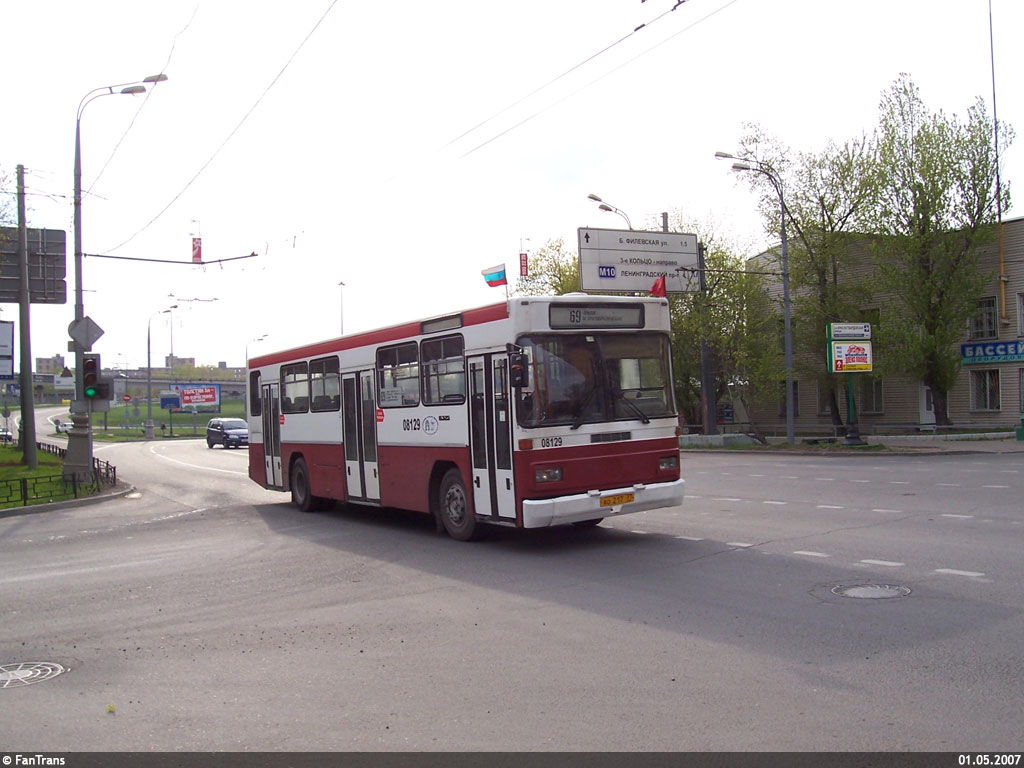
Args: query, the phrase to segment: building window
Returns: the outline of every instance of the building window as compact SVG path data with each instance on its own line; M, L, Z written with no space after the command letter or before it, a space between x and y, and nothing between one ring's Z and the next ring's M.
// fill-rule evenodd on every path
M857 378L859 382L858 393L860 400L860 409L861 413L881 413L884 411L883 388L883 381L862 373Z
M819 381L817 385L817 416L826 416L830 415L830 391L826 384ZM783 382L783 399L785 396L784 389L785 385ZM783 410L784 408L784 400L783 402Z
M979 411L1000 411L999 372L996 368L987 370L971 370L971 398L972 410Z
M992 296L980 299L977 312L970 322L969 339L974 340L995 339L997 335L996 299Z
M786 417L786 381L784 380L780 382L779 416ZM799 416L799 381L793 379L793 409L794 417Z
M1019 336L1024 336L1024 293L1017 293L1017 311L1018 333Z

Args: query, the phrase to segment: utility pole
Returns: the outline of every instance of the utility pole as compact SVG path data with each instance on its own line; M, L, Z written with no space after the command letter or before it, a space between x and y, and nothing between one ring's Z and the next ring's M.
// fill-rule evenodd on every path
M702 411L705 435L718 435L717 424L717 407L715 393L715 378L710 348L707 342L706 320L707 300L705 249L703 243L698 243L698 265L699 287L701 298L701 334L700 347L701 393Z
M30 336L30 300L28 258L28 245L24 177L24 166L19 164L17 170L18 242L19 278L20 356L21 409L21 439L23 454L23 463L33 470L37 468L38 464L34 415L34 401Z

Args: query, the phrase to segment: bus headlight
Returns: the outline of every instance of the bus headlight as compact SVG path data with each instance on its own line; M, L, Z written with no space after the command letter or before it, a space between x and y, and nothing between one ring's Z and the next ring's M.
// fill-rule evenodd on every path
M679 456L671 456L669 457L663 457L659 459L659 470L664 471L678 469L679 465Z
M562 468L553 468L535 469L535 483L545 483L561 481L562 479Z

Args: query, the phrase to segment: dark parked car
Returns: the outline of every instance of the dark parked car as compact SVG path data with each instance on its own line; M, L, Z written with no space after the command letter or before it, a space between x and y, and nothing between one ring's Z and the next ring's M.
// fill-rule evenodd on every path
M248 446L248 428L246 420L234 418L216 418L209 421L207 428L207 435L206 439L208 447L212 449L215 445L219 444L226 448Z

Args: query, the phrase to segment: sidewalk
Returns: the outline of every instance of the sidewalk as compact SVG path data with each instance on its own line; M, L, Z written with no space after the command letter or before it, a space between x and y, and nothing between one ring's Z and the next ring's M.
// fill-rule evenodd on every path
M964 453L990 454L995 453L1024 453L1024 441L1016 440L1014 433L981 433L969 435L869 435L862 438L870 445L883 445L892 452L917 454ZM743 434L712 435L684 435L679 438L681 450L716 449L726 447L758 446L755 440ZM785 438L770 438L768 448L777 447L792 452L823 453L855 453L859 448L855 446L845 446L841 437L832 443L807 441L798 436L796 445L792 447L785 446ZM872 450L871 455L880 455Z

